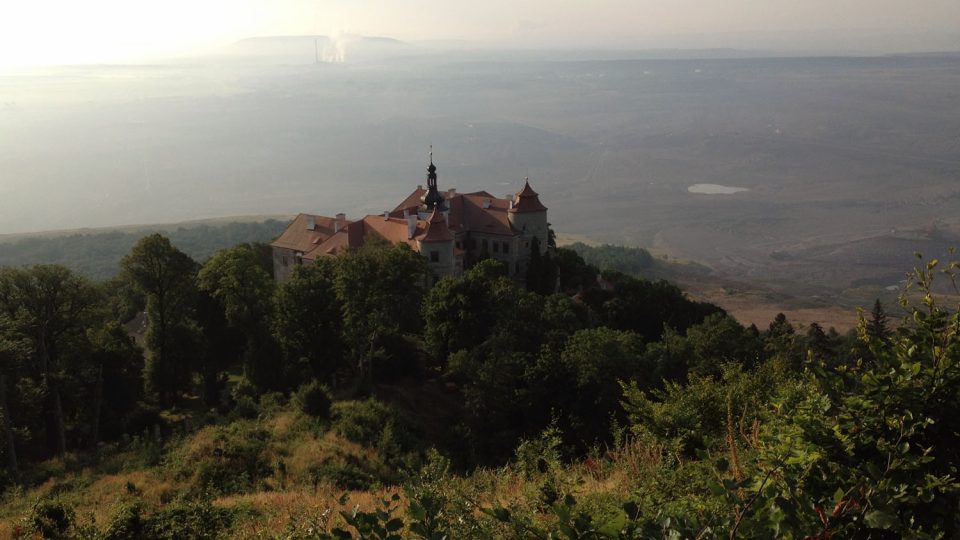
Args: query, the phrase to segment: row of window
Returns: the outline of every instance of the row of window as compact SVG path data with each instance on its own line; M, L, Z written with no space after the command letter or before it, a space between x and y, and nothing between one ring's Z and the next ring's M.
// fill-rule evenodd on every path
M482 250L494 253L510 254L510 242L491 241L485 238L483 238L480 245ZM470 250L477 250L477 240L471 237L467 242L467 248ZM457 249L463 249L462 242L458 241L456 244Z

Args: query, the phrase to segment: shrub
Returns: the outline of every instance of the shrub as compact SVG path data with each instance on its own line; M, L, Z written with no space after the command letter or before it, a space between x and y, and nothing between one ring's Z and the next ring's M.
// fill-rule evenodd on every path
M75 519L75 513L72 507L57 500L40 500L33 507L29 520L30 528L35 532L40 534L42 538L53 539L69 538L68 533Z
M111 518L106 530L103 535L104 540L130 540L142 538L146 524L143 515L143 505L139 501L131 504L124 503L120 505L114 514Z
M252 426L249 422L236 422L228 426L218 429L214 439L215 446L209 454L185 456L181 459L181 472L194 476L193 494L210 492L218 494L248 493L258 488L262 480L273 472L266 455L268 432Z
M395 416L393 410L383 403L373 399L368 399L364 401L351 401L338 403L333 407L334 431L340 436L357 443L369 446L375 446L380 440L382 433L390 420Z
M245 395L239 397L236 401L234 407L230 413L229 417L233 420L248 419L255 419L260 413L260 408L254 399Z
M160 540L176 540L188 538L195 540L211 540L223 537L233 521L233 514L228 510L215 507L207 497L196 500L179 499L149 517L145 525L145 533L143 537Z
M293 397L293 401L300 410L306 414L317 418L324 419L329 418L332 404L332 399L328 390L322 385L318 381L314 380L303 385L297 390Z

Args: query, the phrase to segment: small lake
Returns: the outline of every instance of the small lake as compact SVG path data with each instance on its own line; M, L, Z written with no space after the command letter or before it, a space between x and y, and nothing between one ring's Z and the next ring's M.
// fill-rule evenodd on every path
M688 191L692 193L716 195L728 195L748 191L748 188L728 186L713 184L695 184L688 187Z

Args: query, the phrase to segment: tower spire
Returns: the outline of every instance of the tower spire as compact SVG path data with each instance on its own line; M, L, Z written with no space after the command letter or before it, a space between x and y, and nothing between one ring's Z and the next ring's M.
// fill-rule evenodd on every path
M427 182L428 192L423 199L428 212L433 211L434 207L438 207L442 210L445 210L444 201L438 190L437 183L437 169L433 162L433 148L431 143L430 148L430 162L427 171Z

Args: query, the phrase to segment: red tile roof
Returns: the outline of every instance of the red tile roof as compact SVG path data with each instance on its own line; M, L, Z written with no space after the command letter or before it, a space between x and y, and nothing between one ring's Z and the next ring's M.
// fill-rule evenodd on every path
M547 209L539 200L538 195L530 186L526 180L523 189L516 194L514 207L509 210L514 213L531 212L546 211Z
M451 241L455 238L451 232L443 215L435 208L432 213L423 234L416 239L422 242L436 242Z
M350 220L343 220L322 216L315 216L300 213L287 228L271 245L277 247L290 249L306 253L312 250L335 234L339 227L340 231L350 224ZM315 225L311 230L307 228L309 218L313 218Z

